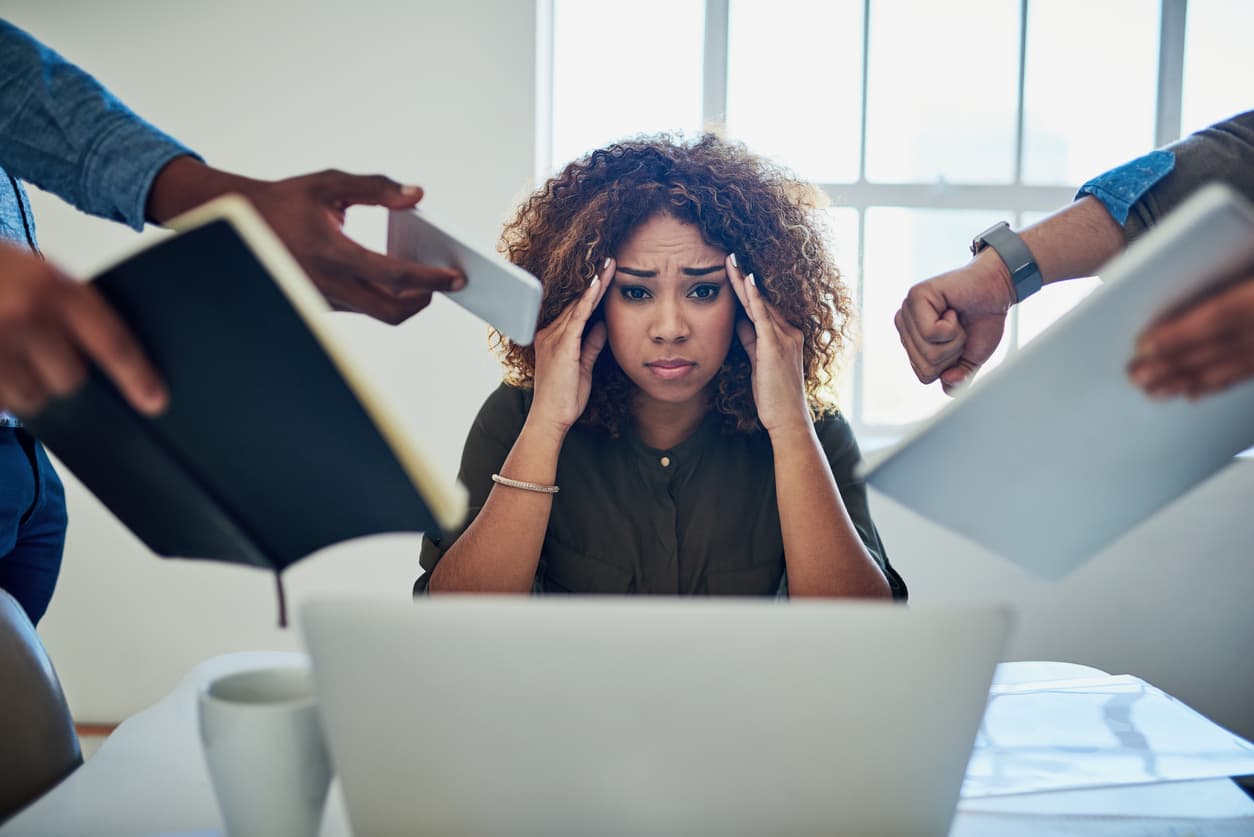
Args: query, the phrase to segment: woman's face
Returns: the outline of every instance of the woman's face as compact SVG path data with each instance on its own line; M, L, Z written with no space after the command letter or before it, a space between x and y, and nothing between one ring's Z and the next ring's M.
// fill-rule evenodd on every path
M640 225L615 253L616 272L603 304L609 345L619 365L647 399L680 405L701 397L720 368L730 348L738 306L725 269L726 252L706 243L697 227L666 215L656 215Z

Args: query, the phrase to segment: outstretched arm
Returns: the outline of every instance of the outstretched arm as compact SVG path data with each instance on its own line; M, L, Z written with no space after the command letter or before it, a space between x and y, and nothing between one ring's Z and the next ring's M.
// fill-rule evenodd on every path
M166 165L155 178L147 200L147 218L160 224L216 196L234 192L246 196L266 219L331 305L338 309L359 312L391 324L402 322L428 305L433 291L455 290L465 285L465 278L451 269L421 265L370 251L348 238L341 229L349 205L374 205L397 209L414 207L423 195L419 187L402 185L382 175L362 176L331 170L275 181L255 180L212 168L192 156L179 156Z
M378 176L363 177L330 171L273 182L255 180L209 167L186 147L140 118L91 76L20 29L0 19L0 166L8 175L40 186L86 212L142 229L146 221L161 222L221 194L238 191L253 202L333 306L397 323L427 306L432 291L456 289L465 283L457 272L413 264L364 249L347 238L341 230L345 209L357 203L410 208L421 198L421 191ZM164 408L166 394L154 370L123 325L98 295L30 256L6 249L0 256L0 370L7 370L7 383L0 383L0 407L30 415L40 410L49 397L69 393L83 381L86 361L96 362L136 409L151 414Z
M1036 261L1045 283L1092 275L1106 262L1206 182L1225 181L1254 201L1254 110L1237 115L1095 177L1082 187L1080 199L1020 233ZM912 287L894 320L913 369L922 383L940 379L947 392L978 369L992 354L1002 337L1006 312L1015 299L1007 270L995 252L986 249L967 265L926 280ZM1145 349L1137 349L1137 367L1145 378ZM1215 371L1215 379L1227 377L1231 371Z

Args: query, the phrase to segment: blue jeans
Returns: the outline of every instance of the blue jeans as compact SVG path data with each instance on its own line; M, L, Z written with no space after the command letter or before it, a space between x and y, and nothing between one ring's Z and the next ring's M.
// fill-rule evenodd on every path
M41 445L22 428L0 428L0 587L12 595L23 607L33 623L37 623L47 609L60 569L67 525L64 489Z

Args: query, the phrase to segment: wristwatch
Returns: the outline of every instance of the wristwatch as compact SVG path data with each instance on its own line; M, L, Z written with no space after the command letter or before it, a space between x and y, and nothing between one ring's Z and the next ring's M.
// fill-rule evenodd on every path
M1007 222L1003 221L990 227L975 237L970 248L972 255L977 255L986 247L991 247L998 255L1009 270L1017 302L1021 302L1042 288L1042 277L1035 259L1026 244L1019 235L1011 230Z

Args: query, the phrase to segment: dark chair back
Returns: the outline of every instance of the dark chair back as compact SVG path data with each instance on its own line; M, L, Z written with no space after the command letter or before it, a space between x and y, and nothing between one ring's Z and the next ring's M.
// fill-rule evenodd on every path
M0 589L0 752L0 823L5 820L59 783L82 763L80 747L69 708L57 676L34 627L18 602L6 592Z

